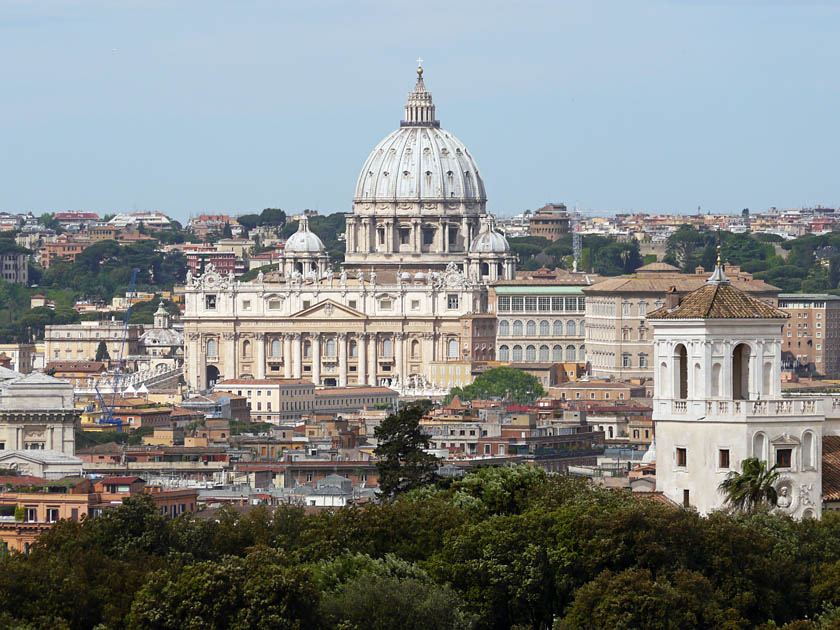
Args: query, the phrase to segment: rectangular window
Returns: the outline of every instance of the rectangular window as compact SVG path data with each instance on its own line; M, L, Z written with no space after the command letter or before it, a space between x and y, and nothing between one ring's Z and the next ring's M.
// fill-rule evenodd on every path
M419 311L420 309L420 301L418 300L411 300L411 310L414 311Z
M37 522L37 507L25 507L25 522Z
M247 311L251 310L251 301L249 300L243 300L242 305L242 309Z
M537 297L525 297L525 310L529 312L537 311Z
M783 449L778 449L776 452L776 466L780 468L790 468L792 459L792 449L788 448Z
M627 368L631 367L631 358L630 356L625 354L626 355L622 355L622 367Z
M499 312L506 312L510 310L510 296L500 296L498 298L497 307Z
M355 309L357 308L357 304L356 300L348 300L348 306L351 308Z
M676 462L678 467L686 467L687 457L687 452L686 448L682 448L678 447L676 450Z
M577 310L577 298L573 297L565 297L565 311L573 311Z
M310 300L303 300L302 303L302 309L306 309L309 308L311 303Z
M216 310L216 294L205 295L205 303L206 309L211 310Z
M459 307L459 296L456 294L449 294L447 297L447 308L451 310L458 309Z
M581 312L585 311L585 298L583 297L578 297L577 300L577 305L578 311L582 311Z
M719 449L719 460L718 467L722 469L726 469L730 468L730 456L729 449Z
M389 299L384 299L380 301L380 306L381 310L392 310L392 301Z
M47 516L47 522L53 523L59 520L59 508L47 508L46 512Z
M643 354L639 354L639 367L642 368L646 368L647 366L647 356Z
M557 312L563 312L563 298L559 297L551 297L551 307L552 311Z
M683 492L683 506L687 508L690 507L690 494L688 489L684 489Z
M551 299L548 297L539 297L538 300L539 311L546 312L550 311L551 305Z
M517 312L521 312L523 310L523 306L524 302L523 297L511 297L511 311Z
M71 511L71 519L74 521L78 522L79 518L79 509L77 508L72 508Z

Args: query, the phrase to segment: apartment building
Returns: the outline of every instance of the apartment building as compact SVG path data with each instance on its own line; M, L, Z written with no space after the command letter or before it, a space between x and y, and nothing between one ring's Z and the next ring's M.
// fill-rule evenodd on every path
M778 307L791 315L784 327L782 342L782 367L798 369L810 376L821 376L829 378L840 378L840 297L827 294L791 294L785 293L778 296Z
M536 211L531 217L529 223L529 231L531 236L543 237L552 241L556 241L569 232L570 223L570 219L565 205L549 203Z

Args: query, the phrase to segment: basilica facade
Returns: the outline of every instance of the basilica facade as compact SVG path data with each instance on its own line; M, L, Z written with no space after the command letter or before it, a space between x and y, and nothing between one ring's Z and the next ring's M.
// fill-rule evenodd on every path
M473 156L459 140L439 126L431 95L424 85L422 68L418 68L417 81L405 107L405 121L375 147L362 167L356 186L352 213L346 218L346 258L339 272L332 269L323 243L309 228L307 216L300 219L297 232L287 240L281 268L244 283L209 269L200 277L188 276L185 291L185 372L189 386L205 390L218 380L237 378L296 378L327 386L386 385L404 389L427 381L429 363L444 360L495 360L495 315L488 306L488 284L515 277L515 258L491 216L487 214L484 183Z

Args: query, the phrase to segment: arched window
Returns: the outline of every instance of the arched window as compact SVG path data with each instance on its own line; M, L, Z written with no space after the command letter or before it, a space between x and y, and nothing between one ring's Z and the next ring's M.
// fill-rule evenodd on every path
M458 345L457 340L451 339L448 343L448 358L458 358Z
M563 325L561 321L559 320L555 320L553 324L553 335L556 336L562 336L563 334Z
M356 341L352 339L349 343L349 356L352 358L356 358L358 355L358 346Z
M803 434L802 445L802 461L803 469L808 470L815 470L814 435L811 431L807 431Z
M529 336L535 336L536 334L536 325L535 321L531 320L530 319L527 323L526 328L526 335Z
M206 352L209 357L218 357L217 342L215 339L208 339L206 348L207 348Z
M536 347L532 345L528 345L526 349L526 360L529 362L536 362Z
M580 346L578 349L578 362L585 362L585 346Z
M509 361L509 349L507 345L502 345L499 349L499 360L505 362Z
M578 332L580 336L585 336L585 324L584 320L581 320L579 324L579 330Z
M412 359L420 359L420 344L418 340L412 340L410 347L410 355Z
M382 353L383 357L389 357L393 356L393 341L389 338L385 338L382 343Z
M733 352L732 361L732 399L749 400L749 386L750 376L749 372L750 352L750 347L746 344L741 343L736 346Z
M513 362L521 362L522 360L522 347L519 345L515 345L513 348Z
M574 362L576 359L576 351L575 346L569 344L566 348L566 361L570 362Z
M282 352L282 343L279 339L275 339L271 341L271 356L276 357L281 356Z
M242 345L242 354L244 359L248 359L251 355L251 341L245 340Z
M766 438L763 432L757 432L753 438L753 456L759 459L766 461Z
M567 336L572 336L576 335L576 324L574 320L569 320L566 325L566 332Z
M687 350L684 344L678 344L675 350L674 358L675 366L674 375L677 379L675 389L678 399L684 400L688 398L688 367Z
M549 347L546 345L541 345L539 351L539 360L542 362L548 362L550 356Z
M516 319L513 323L513 336L522 336L523 332L523 329L522 322Z
M325 356L332 357L336 356L336 344L334 338L330 338L326 340L325 349L326 353Z
M557 362L561 362L563 358L563 353L561 345L554 345L552 349L552 361Z
M762 395L769 397L771 393L772 387L772 378L773 366L771 362L765 362L763 367L762 390Z
M499 324L498 332L499 336L509 336L510 332L510 326L508 320L502 320Z
M550 323L546 320L542 320L540 323L540 335L543 337L549 336L550 332Z

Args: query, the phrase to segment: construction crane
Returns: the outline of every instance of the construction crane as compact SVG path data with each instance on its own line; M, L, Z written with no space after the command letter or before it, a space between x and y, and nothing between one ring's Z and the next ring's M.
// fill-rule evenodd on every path
M582 242L581 235L579 231L579 221L580 215L578 209L578 203L575 204L575 209L571 216L572 243L573 245L573 271L578 273L580 265L580 261L582 250Z
M121 430L122 420L113 417L113 410L115 406L117 395L119 391L119 383L121 375L123 355L127 337L131 308L136 295L136 277L139 269L133 269L128 298L128 302L124 320L122 337L121 339L116 372L114 376L113 391L110 406L106 404L97 384L95 389L103 416L99 423L117 425L118 429Z

